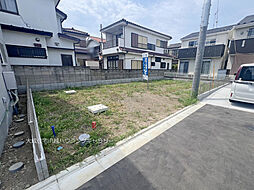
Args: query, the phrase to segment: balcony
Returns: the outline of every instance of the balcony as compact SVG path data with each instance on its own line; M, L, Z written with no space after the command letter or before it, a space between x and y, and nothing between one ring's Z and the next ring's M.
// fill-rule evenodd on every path
M205 58L222 57L224 53L225 45L223 44L219 44L221 45L207 46L205 47L204 56ZM196 56L196 54L197 48L183 48L178 50L178 58L180 59L184 59L195 58Z
M116 39L107 41L104 43L103 44L103 49L107 49L115 47L124 47L124 39L122 38L118 38Z

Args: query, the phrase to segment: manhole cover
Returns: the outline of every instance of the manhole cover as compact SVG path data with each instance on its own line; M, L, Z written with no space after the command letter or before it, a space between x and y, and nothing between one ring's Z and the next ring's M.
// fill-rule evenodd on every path
M24 164L23 162L19 162L13 165L9 168L9 171L13 173L18 171L23 168Z
M22 147L25 143L24 141L20 141L18 142L13 145L13 148L18 148Z

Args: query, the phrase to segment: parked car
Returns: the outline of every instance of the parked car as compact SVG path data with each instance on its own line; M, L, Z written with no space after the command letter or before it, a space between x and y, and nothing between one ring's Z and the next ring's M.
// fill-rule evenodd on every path
M231 92L229 100L230 102L235 101L250 103L254 104L254 63L250 64L244 64L239 68L237 73L236 74L234 82L232 83Z

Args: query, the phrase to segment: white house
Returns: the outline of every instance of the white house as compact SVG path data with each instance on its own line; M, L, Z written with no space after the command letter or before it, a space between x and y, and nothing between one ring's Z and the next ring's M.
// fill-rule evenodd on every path
M76 64L74 50L74 44L80 41L76 38L72 37L62 33L62 23L67 17L67 15L56 8L60 0L0 0L0 53L4 64L8 62L12 65L37 65L44 66L42 65L59 66L75 66Z
M227 74L233 74L236 72L240 65L247 63L254 63L254 15L249 15L236 24L208 30L206 38L206 45L204 55L203 66L202 64L201 74L205 75L210 77L217 76L218 70L227 70ZM183 73L194 74L194 70L196 53L198 40L199 32L195 32L188 35L182 38L181 48L178 51L178 57L179 61L178 72Z
M229 43L229 32L233 29L233 24L228 26L222 27L208 30L207 33L204 56L201 72L201 74L210 77L216 77L219 69L226 69L227 58L228 54L225 52ZM198 42L199 32L195 32L188 35L182 38L181 39L181 47L178 51L179 64L178 71L181 73L187 73L193 76L194 72L195 62L197 47Z
M170 36L139 25L128 21L123 19L101 29L101 31L106 37L106 41L103 45L102 53L104 61L103 68L106 69L142 69L142 53L149 52L149 69L171 69L171 65L172 57L163 51L167 49L168 41L173 38Z
M64 28L63 31L66 34L80 39L80 42L75 44L75 50L77 66L81 66L88 67L95 69L99 69L99 57L101 42L101 38L95 37L90 35L86 32L82 31L72 28ZM104 40L103 40L104 42L106 41Z
M232 74L236 73L241 64L254 63L254 15L249 15L244 18L238 23L234 26L231 36L230 50L229 54L230 54L229 58L228 67L231 68L231 74Z

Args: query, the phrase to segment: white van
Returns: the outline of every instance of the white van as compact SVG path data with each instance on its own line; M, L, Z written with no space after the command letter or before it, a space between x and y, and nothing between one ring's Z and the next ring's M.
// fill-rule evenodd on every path
M230 97L229 101L231 102L234 101L238 101L243 102L250 103L254 104L254 63L250 64L244 64L239 68L234 81L232 84Z

